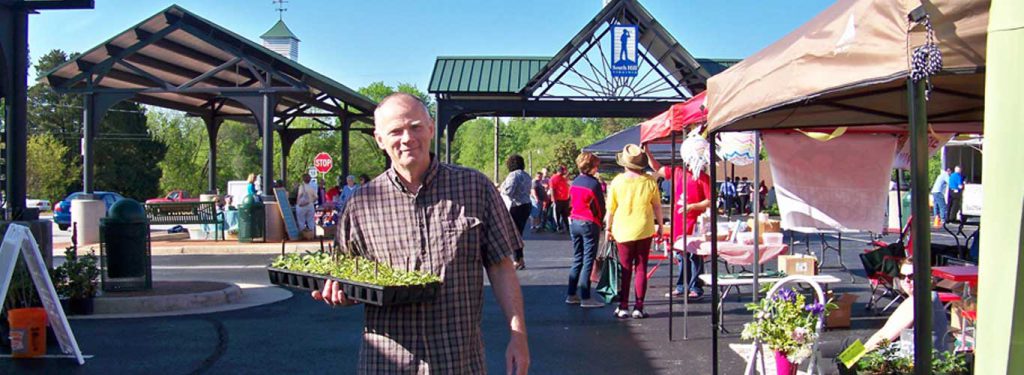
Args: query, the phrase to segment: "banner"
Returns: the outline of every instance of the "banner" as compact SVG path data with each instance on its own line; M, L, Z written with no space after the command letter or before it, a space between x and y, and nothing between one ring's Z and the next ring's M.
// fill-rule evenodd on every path
M907 136L901 136L899 140L899 144L902 145L898 153L896 153L893 163L893 168L907 170L910 168L910 143ZM928 156L931 157L949 141L950 141L955 134L953 133L939 133L929 132L928 149Z
M763 133L764 144L768 154L782 221L783 229L808 228L881 232L884 223L887 194L891 174L892 158L896 149L896 137L888 134L847 134L826 142L816 140L799 133Z

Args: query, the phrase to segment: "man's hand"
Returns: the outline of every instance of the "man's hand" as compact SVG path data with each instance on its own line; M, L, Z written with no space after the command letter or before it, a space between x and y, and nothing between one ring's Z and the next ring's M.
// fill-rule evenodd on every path
M530 358L526 335L518 332L513 332L508 346L506 352L506 373L509 375L523 375L527 374L530 363Z
M357 304L358 302L347 298L343 290L341 290L340 285L337 281L329 280L325 284L323 290L315 290L310 294L314 300L321 301L321 300L332 307L337 306L349 306Z

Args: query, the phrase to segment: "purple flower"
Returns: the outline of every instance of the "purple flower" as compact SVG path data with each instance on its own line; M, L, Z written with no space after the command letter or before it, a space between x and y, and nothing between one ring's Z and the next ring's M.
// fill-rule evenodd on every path
M809 304L805 305L804 309L809 312L811 312L817 315L821 315L824 311L825 310L825 306L821 303L812 303L814 304Z
M777 301L780 300L784 300L788 302L793 302L796 298L796 294L793 290L789 289L780 289L772 298Z

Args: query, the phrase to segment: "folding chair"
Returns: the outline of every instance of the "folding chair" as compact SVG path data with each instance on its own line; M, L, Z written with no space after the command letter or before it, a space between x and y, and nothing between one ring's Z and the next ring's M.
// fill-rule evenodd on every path
M907 243L912 243L908 237L910 224L914 218L910 218L898 241L891 244L887 244L881 241L872 241L876 248L866 250L860 257L863 266L871 289L871 294L865 309L871 310L876 309L876 305L883 297L892 299L879 313L886 311L895 304L905 299L903 293L896 287L895 282L900 276L900 263L909 256L907 251L903 244L903 239L908 238Z

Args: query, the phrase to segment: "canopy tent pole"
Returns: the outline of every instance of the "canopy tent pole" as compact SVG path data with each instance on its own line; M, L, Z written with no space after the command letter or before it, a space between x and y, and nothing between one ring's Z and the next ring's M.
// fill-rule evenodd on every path
M670 249L669 254L669 314L669 342L673 341L674 328L673 330L674 304L674 266L672 263L674 256L674 230L676 223L675 217L676 203L674 198L676 189L675 176L673 175L670 184L670 190L669 194L670 200L669 231L669 235L665 245ZM671 153L669 171L675 172L676 162L675 148L676 138L676 134L673 130L671 134ZM686 311L684 307L684 340L686 337ZM662 174L667 176L667 172Z
M911 216L916 218L911 224L913 238L914 292L914 362L915 374L930 374L932 359L932 335L930 242L930 231L928 218L928 189L927 184L928 140L925 85L925 80L912 81L908 80L907 86L910 111L911 173L911 191L912 207Z
M715 163L716 133L711 132L708 140L710 144L709 149L710 159L709 163L711 174L710 178L712 187L711 190L710 206L711 214L711 254L712 306L712 373L716 375L719 373L718 337L720 321L719 320L719 301L720 299L718 287L718 268L717 263L718 259L717 228L717 191L714 187L717 180L717 169Z
M761 177L760 164L760 154L761 150L760 135L760 131L754 131L755 142L754 159L754 180L752 183L752 192L754 195L752 205L753 209L752 211L754 226L753 231L754 235L753 248L754 263L753 266L753 285L752 298L754 303L757 303L758 299L759 284L758 275L761 269L759 243L761 238L759 213L760 209L760 196L759 189Z

